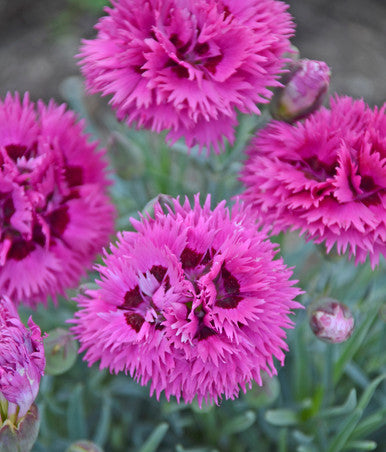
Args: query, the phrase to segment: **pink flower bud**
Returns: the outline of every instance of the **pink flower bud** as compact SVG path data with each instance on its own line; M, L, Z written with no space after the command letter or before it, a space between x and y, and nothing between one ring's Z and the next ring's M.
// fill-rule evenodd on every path
M13 304L8 297L4 296L0 298L0 425L7 421L17 426L30 409L37 395L39 388L40 379L44 372L45 362L43 343L40 329L30 318L28 322L29 330L21 322Z
M352 334L354 327L354 319L348 307L345 305L335 300L328 298L324 298L311 307L310 312L310 326L315 335L321 340L332 343L338 343L346 341Z
M85 440L81 440L70 445L66 452L103 452L101 448L95 444L89 441Z
M276 119L285 121L290 123L303 118L309 115L320 107L328 90L331 72L330 69L325 62L305 59L292 62L289 68L289 73L283 78L282 82L285 86L276 92L271 105L271 110L272 116Z

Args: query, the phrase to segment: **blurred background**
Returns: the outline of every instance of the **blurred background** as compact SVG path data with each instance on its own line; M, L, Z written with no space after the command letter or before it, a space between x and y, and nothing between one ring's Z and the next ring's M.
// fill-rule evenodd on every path
M79 74L74 57L78 50L80 39L94 36L93 26L102 12L102 8L109 0L0 0L0 96L3 97L7 91L30 91L32 99L42 98L47 101L52 96L58 101L62 100L60 84L66 77ZM386 0L290 0L290 9L297 25L297 32L293 42L300 50L303 57L325 60L332 69L332 82L330 91L349 95L357 98L362 97L371 105L380 105L386 101Z

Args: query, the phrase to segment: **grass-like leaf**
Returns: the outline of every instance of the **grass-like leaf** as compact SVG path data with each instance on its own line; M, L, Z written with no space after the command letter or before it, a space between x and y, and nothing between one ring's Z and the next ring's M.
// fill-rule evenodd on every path
M337 452L341 451L346 444L358 423L362 415L364 410L367 406L371 399L378 385L386 378L386 373L378 377L374 380L371 383L366 389L362 395L356 408L346 419L341 425L338 433L331 442L327 452Z
M160 444L170 426L166 423L160 423L155 429L150 436L137 452L155 452Z
M265 420L275 426L289 426L298 424L299 420L296 412L290 409L273 409L269 410L265 413Z
M378 311L378 306L376 305L370 308L368 312L367 316L364 320L355 330L352 337L346 344L339 358L335 364L334 369L333 378L334 384L337 384L344 372L345 367L362 345L365 340L370 329L377 315Z
M74 389L70 396L68 405L67 414L67 421L68 435L71 440L75 440L87 438L87 429L86 420L83 401L83 384L77 384Z

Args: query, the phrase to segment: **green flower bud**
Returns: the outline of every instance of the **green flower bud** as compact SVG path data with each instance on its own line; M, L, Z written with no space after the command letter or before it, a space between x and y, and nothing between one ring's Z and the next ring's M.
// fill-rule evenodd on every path
M69 370L75 362L77 357L78 346L76 341L68 330L61 328L56 328L48 333L48 335L44 340L44 344L46 360L46 365L45 372L50 375L59 375Z

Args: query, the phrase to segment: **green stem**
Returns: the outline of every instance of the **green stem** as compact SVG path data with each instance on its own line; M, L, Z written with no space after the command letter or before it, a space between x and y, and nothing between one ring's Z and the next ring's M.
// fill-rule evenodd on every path
M333 373L333 356L334 344L326 344L325 351L325 363L323 375L324 391L324 395L322 404L323 408L328 407L332 402L334 397L333 392L334 388L332 375Z
M287 452L287 430L288 429L284 428L282 430L281 428L279 435L278 452Z

